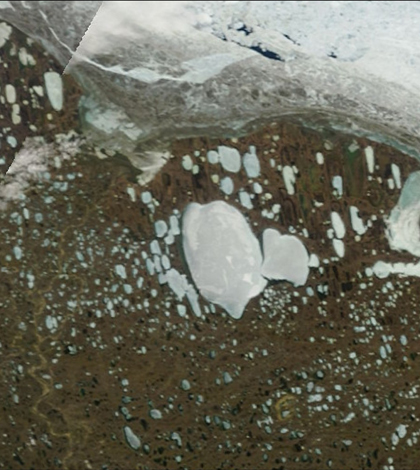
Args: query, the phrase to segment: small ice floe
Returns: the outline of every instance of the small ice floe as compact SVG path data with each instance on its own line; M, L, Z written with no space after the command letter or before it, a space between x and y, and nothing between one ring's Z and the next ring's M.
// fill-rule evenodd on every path
M237 149L224 146L218 146L218 153L220 157L220 162L223 168L227 171L236 173L240 171L241 165L241 157Z
M0 48L2 48L9 38L12 32L12 28L6 23L2 22L0 24Z
M365 233L367 229L364 224L359 214L359 209L355 206L350 206L349 210L350 214L350 218L351 224L353 231L357 233L356 234L361 236Z
M63 85L61 76L56 72L50 71L44 73L45 88L46 88L48 98L54 110L61 111L63 107Z
M140 439L132 430L129 426L124 426L123 431L124 431L124 435L127 443L133 450L139 450L141 445L141 443Z
M242 214L235 208L222 201L215 201L205 205L194 203L188 205L183 215L182 232L183 251L194 282L201 295L209 301L221 306L235 319L240 318L249 300L261 293L267 282L261 274L262 255L258 241Z
M333 241L333 247L337 255L341 258L343 258L345 254L345 246L342 240L334 238Z
M296 181L296 177L292 167L287 165L283 167L282 173L285 186L288 194L291 195L295 194L295 189L294 185Z
M337 175L332 177L332 186L337 192L337 194L340 198L343 194L343 181L341 176Z
M342 239L345 235L345 231L346 232L344 223L341 217L337 212L333 211L332 213L331 211L331 219L332 227L334 230L335 234L338 239Z
M398 188L396 189L401 189L401 174L400 169L395 163L391 164L391 169L395 184L395 186Z
M259 160L256 154L256 150L254 146L250 146L249 153L245 153L243 157L243 165L246 172L248 178L257 178L260 174L260 165Z
M317 152L316 155L316 160L319 165L325 164L324 163L324 157L322 153L321 152Z
M264 260L261 270L261 274L268 279L281 280L285 280L293 283L297 286L305 284L309 273L309 255L303 243L296 237L292 235L281 235L277 230L271 229L266 229L263 233L263 244Z
M207 159L209 163L214 164L215 164L219 163L220 159L219 154L216 152L218 151L210 150L207 154Z
M220 188L224 194L225 193L226 195L230 195L233 193L234 189L234 185L233 180L229 177L224 177L220 182Z
M190 156L191 155L184 155L182 158L182 167L187 171L191 171L193 168L193 162Z
M242 206L246 208L247 209L253 209L253 206L252 201L250 195L243 189L239 191L239 200Z
M367 146L364 151L368 170L369 173L373 173L375 164L374 152L372 147L371 146Z

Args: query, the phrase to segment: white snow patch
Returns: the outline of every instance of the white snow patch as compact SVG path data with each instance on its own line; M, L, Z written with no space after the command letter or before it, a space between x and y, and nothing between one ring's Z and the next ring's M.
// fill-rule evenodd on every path
M271 229L266 229L263 233L263 241L264 261L261 270L261 274L268 279L285 280L293 283L296 285L305 285L309 272L309 255L303 243L296 237L292 235L281 235L277 230Z
M262 277L260 272L262 261L260 246L245 219L238 210L222 201L215 201L205 205L194 203L188 205L183 216L182 232L184 254L194 281L199 291L208 301L220 305L235 319L241 318L248 301L259 294L264 288L267 281Z

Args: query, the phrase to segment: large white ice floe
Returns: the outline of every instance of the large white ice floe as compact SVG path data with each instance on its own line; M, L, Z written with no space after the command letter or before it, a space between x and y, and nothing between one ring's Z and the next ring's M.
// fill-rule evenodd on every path
M266 229L263 233L263 242L264 260L261 271L262 275L268 279L277 280L285 280L293 283L296 285L305 285L309 272L309 255L303 243L296 237L292 235L281 235L277 230L271 229Z
M182 223L182 237L184 254L193 280L201 295L211 302L220 305L235 319L241 318L248 301L262 292L267 282L261 275L262 255L258 241L242 214L235 208L222 201L215 201L205 205L194 203L189 204L184 213Z
M420 256L420 170L411 174L406 181L397 204L393 209L388 219L386 220L387 226L386 234L391 248L398 251L407 251L416 256Z

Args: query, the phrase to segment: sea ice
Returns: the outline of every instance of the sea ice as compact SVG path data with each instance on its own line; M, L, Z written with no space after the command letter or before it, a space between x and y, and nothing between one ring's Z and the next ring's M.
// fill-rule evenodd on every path
M215 201L205 205L194 203L188 205L183 215L182 232L183 248L185 257L194 282L201 295L211 302L220 305L235 319L241 318L248 301L262 292L267 282L261 275L262 256L259 244L242 214L235 208L222 201Z
M386 234L391 248L398 251L405 250L416 256L420 256L420 229L419 225L420 217L420 171L410 174L404 185L399 199L397 204L392 210L390 215L386 221L387 225Z
M309 272L309 255L303 243L296 237L292 235L281 235L277 230L271 229L266 229L263 233L263 242L264 260L261 271L262 275L268 279L281 280L285 280L293 283L296 285L305 285Z

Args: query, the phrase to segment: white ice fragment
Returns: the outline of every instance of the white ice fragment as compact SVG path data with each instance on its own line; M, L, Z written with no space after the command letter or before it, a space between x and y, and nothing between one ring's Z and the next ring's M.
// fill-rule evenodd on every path
M33 56L27 52L27 51L25 47L21 47L19 50L18 57L19 55L19 59L22 65L27 66L29 65L32 66L36 65L36 62Z
M38 85L34 85L32 88L39 97L43 97L44 96L44 92L43 87Z
M170 231L169 229L168 234L164 239L165 244L168 245L172 245L175 241L174 234L173 234L171 229Z
M159 243L157 240L153 240L150 244L150 251L153 255L157 255L160 256L162 253Z
M167 255L163 255L161 259L161 262L163 269L168 270L170 269L171 265L170 261Z
M373 149L371 146L369 146L364 149L365 155L367 166L369 173L373 173L375 164L374 153Z
M281 235L277 230L271 229L266 229L263 233L263 243L264 261L261 270L261 274L268 279L285 280L293 283L296 285L305 285L309 272L308 261L309 263L309 255L303 243L296 237L292 235Z
M20 106L16 103L12 105L12 112L11 114L12 122L15 126L16 125L20 124L21 120L20 111Z
M234 185L233 180L229 177L224 177L220 182L220 187L223 193L227 194L225 195L230 195L233 193L234 189Z
M180 233L179 223L178 219L179 218L174 215L171 215L169 219L171 233L175 236L179 235Z
M177 306L177 310L178 314L182 317L185 317L186 315L186 307L182 304L178 304Z
M397 164L392 163L391 165L391 169L392 173L397 189L401 189L401 174L400 169Z
M162 238L166 235L168 228L166 222L162 220L159 220L154 223L154 226L156 235L158 238Z
M155 266L153 260L149 258L147 258L146 261L146 267L147 271L151 276L155 274Z
M375 263L375 264L372 268L373 272L375 276L381 279L388 277L391 272L392 272L391 265L392 264L381 261L379 261Z
M154 255L153 258L153 263L155 267L155 271L158 273L161 273L162 271L161 263L160 260L160 256L158 255Z
M151 203L152 199L152 196L150 192L148 191L141 193L141 200L144 204L148 204Z
M191 171L193 167L193 162L190 156L191 155L184 155L182 158L182 167L187 171Z
M12 28L7 24L3 22L1 22L0 25L0 47L1 49L9 38L11 33L12 33Z
M248 209L253 209L253 205L249 194L245 191L244 190L240 190L239 193L239 200L242 206Z
M58 325L57 318L50 315L47 315L45 319L45 324L48 330L52 331L53 330L57 329Z
M20 260L22 257L22 249L18 246L14 246L13 251L14 257L15 255L16 260Z
M364 225L363 221L359 215L359 209L355 206L350 206L349 210L350 214L350 219L352 228L357 234L361 236L365 233L367 229Z
M386 359L387 355L387 353L386 349L382 344L379 349L379 353L381 358L384 359Z
M153 410L150 410L149 414L152 419L162 419L162 414L160 410L156 409L151 409Z
M133 187L127 187L127 192L130 197L131 201L134 202L136 201L136 195L135 191Z
M218 146L218 152L220 156L220 161L223 168L227 171L236 173L240 171L241 165L241 158L239 153L237 149L224 146Z
M194 287L192 285L188 284L188 286L186 290L186 294L188 302L189 302L194 314L198 317L201 317L201 309L198 300L198 294Z
M396 431L395 431L399 438L402 439L406 436L407 432L407 426L402 424L400 424L396 429Z
M124 426L123 430L125 438L128 444L132 449L136 450L140 449L141 443L140 439L139 438L132 430L129 426Z
M296 180L295 174L292 167L287 165L283 168L282 172L283 178L286 188L288 194L291 195L295 194L295 191L294 184Z
M341 217L337 212L333 211L331 213L331 223L337 238L342 239L345 235L345 226L343 221Z
M345 246L342 240L341 240L334 238L332 244L333 242L333 247L337 255L341 258L343 258L345 253Z
M5 92L6 100L9 104L12 104L16 102L16 91L15 87L11 84L6 84L5 88Z
M175 294L178 300L182 300L186 294L189 284L185 275L181 275L176 269L172 268L166 272L166 274L168 285Z
M322 153L318 152L316 154L316 160L319 165L322 165L324 162L324 157Z
M213 150L210 150L207 154L207 159L209 163L213 164L217 164L220 160L219 153Z
M341 196L343 195L343 181L341 176L337 175L332 177L332 184L333 188L337 190L338 195Z
M193 279L200 293L209 301L222 306L233 318L237 319L241 317L248 301L259 294L265 288L266 280L260 275L260 269L262 262L262 256L258 241L254 235L242 214L235 208L222 201L215 201L205 205L194 203L188 205L183 217L182 232L184 253Z
M320 262L318 256L315 254L311 254L309 258L308 265L308 267L317 268L320 266Z
M63 108L63 85L61 76L56 72L50 71L44 73L44 78L47 95L52 106L54 110L59 111Z
M257 182L254 182L253 186L253 190L255 194L262 194L263 190L262 186Z
M127 279L126 271L124 266L120 264L119 264L115 266L115 271L117 275L123 279Z
M260 174L260 165L259 160L255 152L254 148L250 148L250 152L249 153L245 153L243 157L243 165L245 170L248 177L249 178L257 178Z

